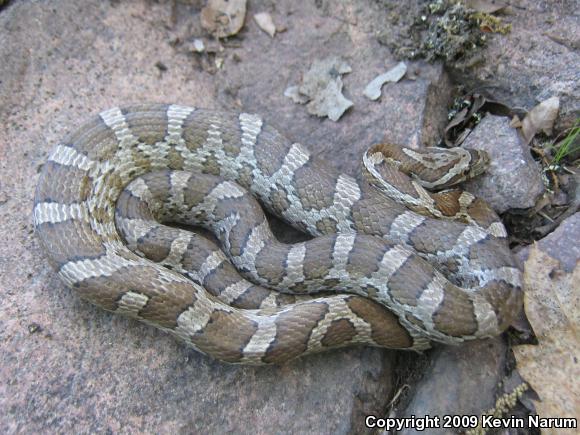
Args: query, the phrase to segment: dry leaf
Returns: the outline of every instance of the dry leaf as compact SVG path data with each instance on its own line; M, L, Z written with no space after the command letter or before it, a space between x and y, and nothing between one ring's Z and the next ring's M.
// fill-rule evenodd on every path
M522 122L522 134L526 144L530 143L530 142L537 132L541 131L550 136L551 134L553 126L558 114L560 102L558 97L552 97L542 102L529 111Z
M266 33L271 37L274 37L276 32L276 27L270 14L268 13L259 13L254 15L254 19L259 27Z
M306 104L310 99L308 96L301 94L299 90L299 86L295 85L290 85L284 92L284 96L285 96L292 99L295 103L300 104Z
M285 96L291 98L298 103L303 103L307 102L307 109L310 114L322 117L326 116L336 122L342 116L345 111L353 105L352 101L348 100L342 93L343 84L340 75L351 72L351 68L343 59L336 57L330 57L322 60L315 60L310 69L304 76L301 85L297 87L291 86L285 90Z
M520 118L516 115L514 115L511 120L510 123L510 127L513 128L521 128L521 122Z
M402 79L405 74L407 70L407 66L405 62L401 62L395 66L385 73L378 76L374 79L365 87L364 94L366 97L372 100L377 100L381 95L381 89L383 85L387 82L395 83Z
M444 141L448 147L453 147L458 146L462 143L472 130L474 122L473 115L477 113L483 106L487 102L486 98L479 94L475 94L465 100L470 102L470 106L464 108L456 114L445 128L444 133Z
M580 390L580 300L580 267L577 265L572 273L566 273L560 269L560 263L539 249L538 245L534 245L524 266L524 283L526 291L524 302L527 316L536 334L539 344L518 346L513 349L516 357L518 370L539 395L541 401L536 403L538 415L542 417L569 417L580 418L580 400L578 394ZM543 434L560 433L549 429L542 429Z
M218 38L222 38L237 34L241 29L244 23L246 12L246 4L247 0L209 0L201 12L201 21L202 27Z
M512 111L509 107L502 103L488 99L482 95L478 94L474 94L469 96L464 97L464 103L469 105L463 108L456 113L444 130L444 142L449 147L460 146L473 129L483 114L487 112L497 116L511 116Z

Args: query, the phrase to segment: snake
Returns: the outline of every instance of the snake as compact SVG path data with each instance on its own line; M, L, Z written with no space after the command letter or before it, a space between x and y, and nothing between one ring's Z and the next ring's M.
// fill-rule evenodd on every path
M522 272L510 251L503 224L485 202L452 186L484 171L489 157L482 151L434 148L418 150L386 144L373 145L362 156L363 170L358 178L341 173L299 143L290 140L258 115L215 111L174 104L137 104L105 110L84 123L54 147L39 174L33 208L34 229L48 258L61 280L82 298L106 310L131 317L177 337L200 352L227 363L256 365L280 364L307 354L354 345L423 351L435 343L454 345L503 333L522 305ZM301 242L283 243L273 234L270 224L273 215L306 234Z

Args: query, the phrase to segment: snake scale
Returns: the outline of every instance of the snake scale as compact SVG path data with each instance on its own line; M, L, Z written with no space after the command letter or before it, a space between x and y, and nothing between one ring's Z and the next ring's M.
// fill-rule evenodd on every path
M353 344L417 350L428 349L430 342L453 344L500 334L509 324L522 302L521 273L508 248L503 226L483 202L447 186L481 172L486 159L484 153L462 150L458 154L436 148L427 153L384 145L372 147L363 157L365 178L360 181L330 168L300 144L289 141L257 115L224 113L177 105L145 104L103 111L56 146L40 173L33 211L36 232L60 278L85 299L109 311L132 317L175 335L199 351L226 362L248 364L280 363L310 353ZM314 238L295 244L282 244L272 235L263 208ZM213 233L213 239L183 229L192 224ZM447 190L430 194L422 186Z

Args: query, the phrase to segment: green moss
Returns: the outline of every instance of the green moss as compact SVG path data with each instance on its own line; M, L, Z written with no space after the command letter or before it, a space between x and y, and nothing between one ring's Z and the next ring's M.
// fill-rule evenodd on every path
M489 33L500 33L504 34L510 31L510 24L504 24L500 18L470 9L457 0L437 0L425 4L420 13L410 25L408 31L400 35L392 35L386 29L378 35L379 41L393 49L398 57L411 59L424 58L430 61L441 60L458 68L470 67L484 59L481 54L482 48L486 45Z
M431 20L425 37L420 48L428 60L442 59L446 62L451 62L459 60L463 58L485 45L485 36L480 32L476 22L470 17L470 13L459 3L444 10L444 13L436 18ZM435 9L440 13L441 9Z
M471 15L471 19L476 20L481 31L487 33L495 33L506 34L511 31L511 24L504 24L502 20L498 17L486 13L480 12L476 12Z

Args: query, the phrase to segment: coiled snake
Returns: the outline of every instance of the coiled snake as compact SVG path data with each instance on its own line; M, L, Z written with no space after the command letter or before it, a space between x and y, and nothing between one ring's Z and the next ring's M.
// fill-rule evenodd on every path
M503 227L485 203L455 189L429 194L420 185L441 189L481 172L486 159L482 152L433 149L427 153L384 145L376 146L364 154L365 181L339 173L312 157L304 146L289 141L257 115L222 113L175 105L148 104L108 110L83 125L66 140L57 145L44 166L36 190L34 217L36 232L63 282L85 299L107 310L134 317L180 338L202 352L231 363L259 364L278 363L312 352L359 343L374 346L422 350L432 341L452 344L499 334L508 326L521 303L521 274L508 248ZM272 234L260 204L273 214L315 237L305 242L283 245ZM214 234L221 247L211 240L180 228L185 224L201 226Z

